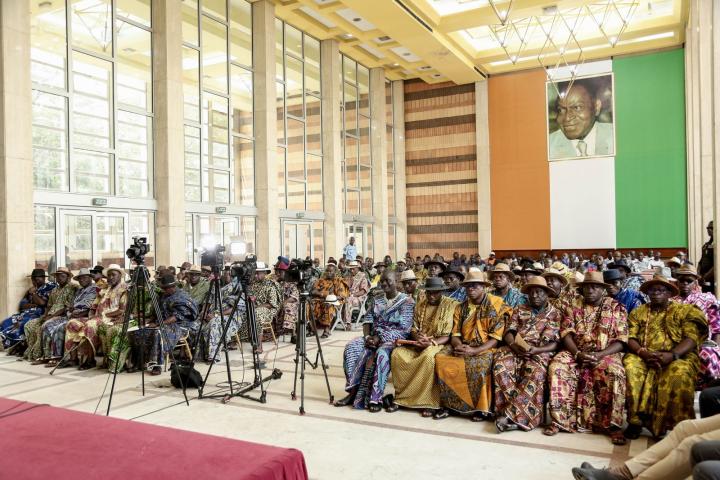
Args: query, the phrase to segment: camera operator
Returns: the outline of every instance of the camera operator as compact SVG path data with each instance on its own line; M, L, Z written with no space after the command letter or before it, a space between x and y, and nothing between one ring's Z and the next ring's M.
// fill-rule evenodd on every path
M281 288L277 283L267 277L271 270L264 262L258 261L254 279L249 286L249 295L255 299L255 310L258 332L263 338L266 331L271 331L270 339L274 340L274 332L272 329L273 321L279 312L282 302ZM241 339L248 339L247 325L243 324ZM262 338L257 347L257 353L263 353L262 340L266 339Z

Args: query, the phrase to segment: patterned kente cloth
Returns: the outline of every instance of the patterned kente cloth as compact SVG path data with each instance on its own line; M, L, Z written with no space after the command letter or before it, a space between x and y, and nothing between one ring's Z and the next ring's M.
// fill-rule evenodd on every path
M85 337L87 338L95 351L102 346L103 351L108 356L112 355L112 346L115 339L121 333L123 324L125 311L128 307L128 285L121 281L115 288L109 287L100 292L95 302L96 313L94 317L88 320L85 325L84 332ZM109 313L116 313L113 317L108 316ZM72 321L67 323L70 325ZM127 347L126 343L123 347Z
M443 295L459 303L464 303L467 299L467 295L466 291L464 287L460 287L452 291L446 291Z
M720 334L720 310L717 298L711 293L704 293L700 291L696 291L683 298L678 296L672 300L681 303L694 305L702 310L706 317L709 329L708 338L714 340L715 336ZM701 387L706 385L713 380L720 378L720 346L716 347L715 346L703 345L700 351L700 358L701 362L699 383Z
M490 292L492 295L500 297L504 303L512 308L514 308L520 305L523 305L527 303L527 296L521 292L518 288L510 286L508 293L503 296L494 290Z
M411 297L403 293L398 293L393 299L389 300L385 297L377 297L365 317L365 323L372 323L372 335L378 335L383 342L376 351L365 347L365 337L360 337L352 340L345 346L343 367L346 377L346 391L350 392L353 388L359 387L354 402L354 407L360 409L365 408L369 402L380 404L390 371L390 357L396 340L408 337L413 321L414 302Z
M45 322L42 327L42 358L61 358L63 355L65 339L65 331L66 325L69 319L67 314L63 316L56 317ZM79 318L87 318L89 310L97 295L97 287L91 282L89 286L85 288L79 288L76 293L71 309L73 315Z
M338 307L324 303L326 296L334 293L342 305L349 295L349 290L346 283L337 274L334 278L330 279L324 276L315 283L311 307L312 315L315 322L319 328L329 328L332 324L335 318Z
M268 278L263 279L265 280L252 282L249 287L249 295L254 298L257 330L263 341L269 341L273 340L273 324L279 312L282 305L282 289L278 283ZM247 328L247 322L243 322L241 326L240 337L244 341L249 339Z
M203 320L197 345L196 355L203 360L210 361L214 357L217 362L220 358L220 352L218 349L222 342L223 322L229 322L225 336L226 342L231 341L235 335L240 329L246 314L246 306L244 300L240 298L241 288L238 284L237 280L232 280L234 281L221 288L221 307L223 311L223 317L222 320L218 312L209 312L212 318ZM214 305L214 295L211 294L211 305ZM236 302L237 302L237 307L233 313Z
M160 307L164 320L174 315L176 322L169 324L163 324L161 327L162 349L163 354L168 354L173 350L179 339L189 334L188 342L192 345L194 343L200 324L198 318L198 308L195 302L186 291L177 288L174 293L160 298Z
M357 274L346 282L349 286L349 295L346 300L343 310L343 323L348 331L352 318L352 309L359 309L362 304L365 300L370 289L370 283L364 272L358 271Z
M65 285L53 289L49 296L44 315L28 322L25 326L25 333L28 347L24 354L24 358L33 361L41 358L43 353L42 328L45 322L51 320L55 320L58 316L64 317L64 312L72 306L78 285L69 282Z
M548 371L550 382L550 412L553 424L564 431L591 431L593 426L606 430L613 426L622 427L625 415L626 377L622 362L622 352L603 357L595 368L581 367L569 351L563 351L554 356ZM623 306L610 297L603 298L599 306L586 305L582 296L578 296L563 311L560 336L572 335L576 345L581 352L590 353L600 352L616 341L627 343L628 329L626 312Z
M646 297L640 291L624 288L618 292L618 294L613 298L624 306L628 314L629 314L636 308L646 303Z
M276 331L281 333L284 331L294 331L296 322L299 314L299 307L300 293L296 283L284 281L281 285L283 292L283 300L282 307L277 317L277 327Z
M31 320L41 317L45 310L44 306L27 306L32 305L32 296L27 293L19 303L19 311L11 316L7 318L0 323L0 338L3 343L3 347L8 348L25 339L25 325ZM57 287L57 283L53 282L47 282L36 289L36 295L47 301L51 292Z
M527 358L517 356L508 346L502 346L495 352L493 372L495 391L495 410L498 415L503 415L524 430L531 430L540 424L542 417L547 369L554 353L540 353ZM533 347L544 347L550 343L559 341L561 312L549 303L538 311L525 304L516 308L504 331L521 336L527 344Z
M449 346L435 356L436 369L440 392L440 402L441 406L463 413L478 412L491 413L492 395L492 363L494 348L486 350L477 355L461 357L452 354L452 347ZM505 327L512 313L512 309L499 297L487 293L477 306L468 301L456 306L461 311L455 317L452 333L452 337L459 337L463 343L475 347L479 346L493 339L501 341Z
M394 349L392 355L391 368L395 390L395 402L400 405L412 408L439 408L440 400L439 388L435 379L435 355L443 349L443 345L432 345L422 349L411 346L403 346ZM431 338L445 337L451 334L454 321L454 315L460 313L457 302L448 297L442 297L438 306L429 305L424 295L422 301L415 305L411 338L415 338L421 334Z
M694 407L694 394L696 382L700 369L699 347L707 336L707 321L701 310L693 305L682 304L671 301L665 309L656 311L645 305L633 311L629 318L629 338L633 338L643 347L651 351L670 351L686 338L692 339L696 345L695 349L661 369L649 368L639 356L628 352L624 359L628 388L628 423L635 425L644 425L656 436L664 434L682 420L695 418Z

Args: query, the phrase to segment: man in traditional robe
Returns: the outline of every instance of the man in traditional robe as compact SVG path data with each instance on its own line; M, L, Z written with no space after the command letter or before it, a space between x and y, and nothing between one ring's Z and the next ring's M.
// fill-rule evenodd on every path
M513 308L523 304L527 303L527 297L521 293L521 291L513 286L513 282L517 279L515 275L506 263L498 263L493 270L488 272L488 277L492 284L493 289L489 292L493 295L502 298L504 303Z
M315 282L312 292L311 312L316 326L321 337L325 338L329 337L331 328L337 312L337 306L325 303L325 298L329 295L335 295L340 303L342 304L349 295L349 290L346 284L341 277L337 275L337 263L333 260L328 262L322 277Z
M370 289L370 284L365 274L360 271L360 264L356 261L351 261L346 264L350 272L349 278L346 282L349 288L349 295L346 300L343 310L343 323L346 331L350 331L352 320L352 313L354 309L359 310L365 300Z

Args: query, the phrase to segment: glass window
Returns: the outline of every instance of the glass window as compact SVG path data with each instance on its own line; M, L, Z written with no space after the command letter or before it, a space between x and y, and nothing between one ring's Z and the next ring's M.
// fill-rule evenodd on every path
M306 92L316 96L320 96L320 41L306 35L304 38L305 66L305 84Z
M129 215L129 237L145 237L150 245L150 249L145 258L146 262L146 266L151 267L155 266L155 216L154 212L138 211L132 211Z
M151 27L151 0L116 0L117 8L117 15L127 18L147 27Z
M151 32L136 27L126 22L118 21L116 38L118 45L117 80L117 99L119 104L138 108L148 111L152 111L152 93L151 36Z
M204 13L208 13L224 21L226 20L226 0L201 0L202 8Z
M310 96L306 96L306 121L305 123L306 127L305 131L306 137L306 146L307 152L318 155L322 155L322 131L321 102L319 98Z
M66 86L66 18L65 1L59 0L42 13L42 21L40 21L40 13L33 11L33 18L31 24L31 80L36 85L64 90Z
M50 190L64 191L68 190L67 167L67 100L63 97L33 90L32 99L32 136L34 171L34 184L35 188Z
M248 66L252 66L252 15L251 6L246 0L230 0L230 31L231 53L231 61Z
M109 57L112 56L112 6L110 0L94 0L89 2L86 0L71 0L72 42L73 46L103 54Z
M357 135L358 120L357 111L358 113L357 102L357 86L345 83L344 94L344 125L345 133L351 135Z
M56 253L55 223L55 210L53 207L39 206L35 206L34 211L34 240L35 262L35 268L42 268L48 270L57 266L55 261Z
M254 146L252 141L239 137L233 137L233 143L235 163L235 169L236 203L241 205L254 206Z
M181 12L182 18L182 33L183 41L196 46L199 44L198 28L199 23L198 18L198 0L182 0Z
M285 85L280 82L276 82L276 98L277 116L276 114L277 122L277 143L283 146L286 142L285 127Z
M321 221L316 221L312 223L313 252L313 258L321 259L321 261L324 265L325 252L324 247L324 223Z
M243 68L231 65L231 88L232 118L232 131L235 133L251 136L253 135L253 87L252 72Z
M111 136L112 98L112 63L81 53L73 52L73 85L75 92L73 99L73 138L75 146L91 148L107 149L111 147Z
M303 100L304 96L303 77L303 62L291 56L286 56L286 90L287 114L299 118L304 118L304 109Z
M222 93L227 93L228 89L228 79L227 30L226 26L203 15L201 24L202 34L202 66L203 88L212 90Z
M358 99L359 103L359 114L368 117L370 116L369 77L369 72L368 68L358 64L357 71Z
M152 131L151 118L146 116L123 111L118 111L118 147L117 152L118 174L118 186L117 193L124 196L137 197L149 197L149 183L151 167L150 157L152 150Z
M316 155L306 154L306 161L307 195L307 209L313 211L323 211L322 184L322 157Z
M75 190L80 193L95 194L110 194L110 173L111 155L106 153L75 149L73 152L73 170L72 174L75 182Z
M185 169L185 199L189 201L201 202L200 181L200 129L188 126L184 126L184 147Z

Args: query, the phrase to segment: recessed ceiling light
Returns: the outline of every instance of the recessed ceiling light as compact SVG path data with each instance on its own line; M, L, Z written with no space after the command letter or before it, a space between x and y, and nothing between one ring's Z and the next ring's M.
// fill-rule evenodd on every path
M359 17L356 17L352 19L354 23L355 22L359 22L363 20Z
M409 52L405 52L401 55L405 56L409 56L412 54Z
M393 63L392 65L395 67L399 66L399 63Z
M46 9L52 7L52 3L53 2L45 0L47 1L43 1L38 4L38 7L42 9Z

